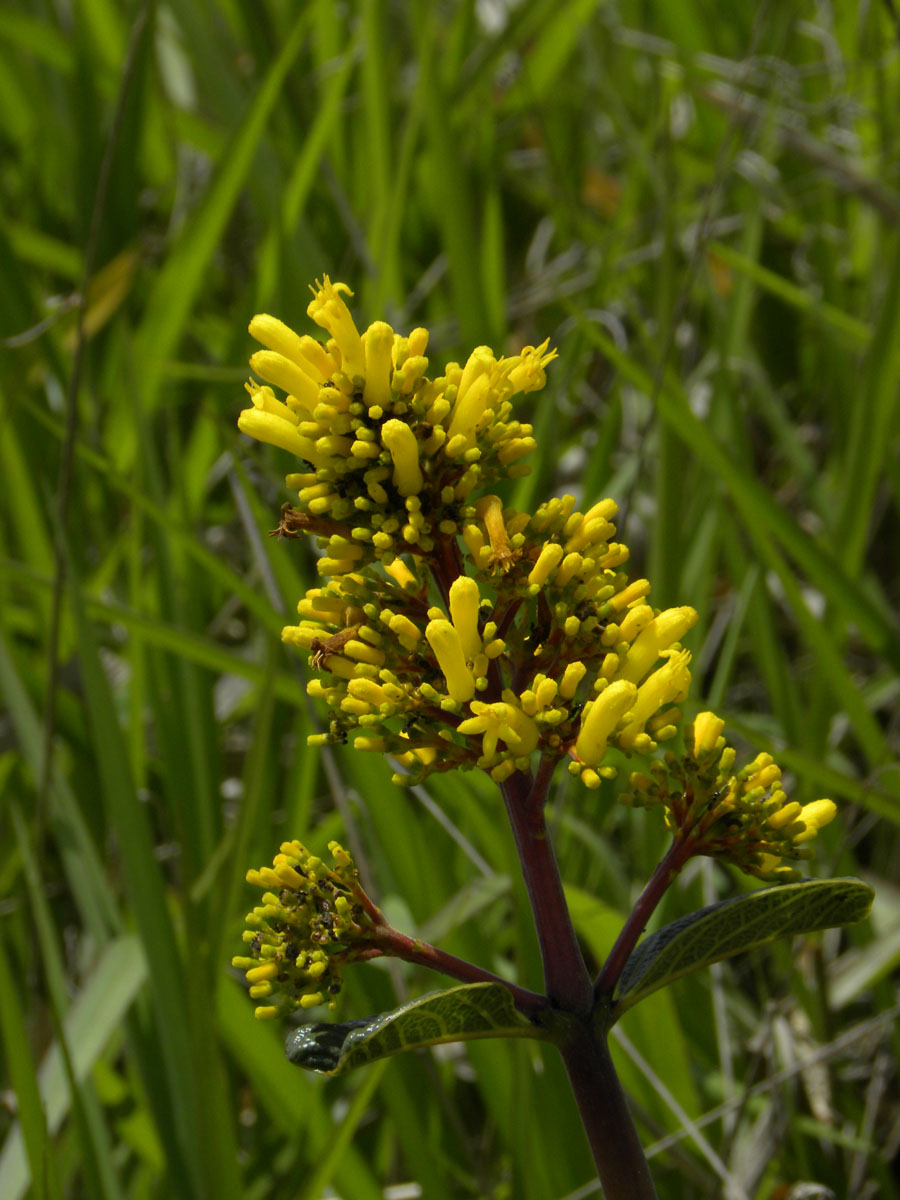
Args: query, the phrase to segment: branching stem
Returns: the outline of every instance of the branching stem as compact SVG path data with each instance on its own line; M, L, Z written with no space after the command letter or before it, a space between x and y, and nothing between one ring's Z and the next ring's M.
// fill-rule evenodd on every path
M691 845L687 839L677 836L656 868L626 921L609 955L594 984L594 992L597 999L611 997L627 961L652 914L667 888L691 855Z
M546 997L512 983L468 961L448 953L421 940L412 938L384 923L378 925L371 938L372 947L377 947L381 954L394 957L435 970L465 983L500 983L510 992L518 1009L526 1015L532 1015L549 1006Z
M588 1014L593 1006L590 978L571 921L555 857L545 821L544 809L552 768L542 765L535 780L530 774L518 772L508 778L501 787L534 917L543 963L547 996L553 1004L571 1013Z

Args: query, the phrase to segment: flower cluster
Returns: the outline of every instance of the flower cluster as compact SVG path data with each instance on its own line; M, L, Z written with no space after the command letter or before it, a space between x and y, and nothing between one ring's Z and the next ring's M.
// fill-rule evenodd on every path
M653 609L647 580L630 581L624 569L629 550L615 539L616 504L608 498L581 512L570 494L550 501L531 514L510 509L490 489L498 480L528 469L519 461L534 447L530 426L512 419L512 397L541 388L554 353L544 344L498 360L486 346L476 349L463 367L451 362L435 380L427 378L426 330L401 337L380 321L360 335L340 294L348 288L324 278L307 312L332 335L324 346L266 315L254 318L249 331L268 348L250 359L256 374L288 393L282 402L268 385L249 384L253 407L240 414L243 431L290 451L303 461L304 473L288 475L288 485L298 488L299 506L283 514L281 532L316 536L323 586L311 589L298 605L299 622L284 629L284 640L305 650L318 674L308 689L331 709L328 732L312 738L390 754L404 769L397 782L417 781L432 771L478 766L500 783L539 754L546 759L571 758L570 770L591 788L615 773L607 749L649 755L676 731L678 704L688 694L690 656L679 643L697 619L693 608Z
M498 360L487 346L476 348L464 366L450 362L439 378L426 379L428 331L420 328L401 338L385 322L375 322L361 336L340 294L350 289L325 277L308 308L309 316L332 336L324 346L310 336L300 336L274 317L259 314L250 324L250 334L266 348L251 356L251 367L267 384L248 384L253 407L242 412L238 424L245 433L294 453L304 469L287 477L289 486L297 489L301 508L294 513L294 528L321 535L324 546L317 568L322 575L342 574L369 560L391 558L407 550L426 555L434 553L438 537L456 534L467 513L467 501L473 490L518 472L518 461L535 447L531 426L511 420L511 397L543 387L545 365L556 356L544 344ZM277 399L270 383L286 392L285 400Z
M348 853L336 842L328 844L335 865L329 867L297 841L283 843L271 866L248 871L246 881L265 890L261 904L247 915L243 940L250 954L233 958L232 965L245 971L251 997L259 1002L254 1015L262 1020L327 1003L334 1009L336 996L342 988L342 967L365 951L374 925L372 905L359 886L356 870Z
M485 346L430 379L425 329L401 336L379 321L360 334L342 297L349 289L326 278L314 290L308 315L330 335L324 344L266 315L254 317L249 331L265 347L250 358L260 382L248 383L252 405L239 416L242 431L294 454L300 468L286 477L299 502L283 510L279 533L316 539L320 580L298 603L298 621L283 629L283 640L306 651L314 674L307 691L329 709L327 730L310 738L310 744L349 742L358 750L388 754L398 763L397 783L417 782L436 770L480 768L500 784L540 762L544 777L561 760L590 789L616 774L616 757L639 755L650 760L646 772L633 773L623 803L661 807L684 861L695 853L726 859L750 874L776 880L794 877L790 862L809 856L807 844L836 814L832 801L787 802L778 767L767 753L738 770L715 713L702 713L694 723L690 751L657 758L658 746L675 737L690 684L690 654L681 643L698 618L692 607L653 608L648 581L627 576L628 548L616 539L616 504L607 498L581 511L572 495L553 498L531 514L508 507L494 489L504 480L529 470L521 460L535 447L531 426L514 419L513 399L545 386L545 367L556 357L546 342L499 359ZM272 866L246 875L265 895L246 920L247 954L232 961L245 972L261 1019L327 1003L333 1008L345 963L389 953L423 962L423 946L392 930L362 890L349 855L331 842L332 868L296 841L284 843Z
M788 800L781 786L781 770L770 755L763 752L742 768L734 772L735 750L727 746L721 733L725 723L712 712L704 712L694 721L691 750L680 759L671 754L651 765L649 775L634 772L629 779L631 791L621 798L626 804L663 806L667 823L677 836L690 841L691 853L726 859L746 872L765 879L789 880L799 875L785 860L798 860L812 856L807 844L837 815L834 802L824 798L804 805Z

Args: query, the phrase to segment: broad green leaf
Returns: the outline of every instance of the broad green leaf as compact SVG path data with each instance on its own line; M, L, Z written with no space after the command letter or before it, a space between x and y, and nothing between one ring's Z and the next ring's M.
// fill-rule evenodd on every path
M286 1039L286 1052L289 1060L305 1068L336 1076L359 1066L414 1048L470 1039L506 1037L549 1038L548 1030L524 1017L514 1006L510 992L502 984L478 983L430 993L390 1012L342 1023L317 1023L305 1025L294 1031Z
M622 974L611 1013L611 1022L647 995L694 970L784 936L796 935L857 922L869 914L874 895L872 888L858 880L847 878L781 885L714 904L678 920L649 936L631 955Z

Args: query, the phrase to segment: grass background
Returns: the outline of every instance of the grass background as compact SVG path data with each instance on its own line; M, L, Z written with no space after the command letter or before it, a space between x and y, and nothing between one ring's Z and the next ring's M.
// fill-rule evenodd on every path
M590 1160L556 1055L529 1045L493 1043L400 1058L336 1082L301 1074L283 1060L279 1030L258 1023L228 966L250 897L241 877L289 834L321 848L335 835L356 846L394 922L536 986L540 965L497 795L472 774L401 795L372 757L308 752L303 669L279 644L281 620L314 576L308 549L266 538L284 499L285 456L237 435L251 314L269 310L306 332L307 283L323 271L352 284L358 319L432 328L432 362L551 337L561 352L545 391L522 402L542 447L509 498L524 508L560 490L618 499L635 570L652 578L656 604L696 606L694 706L718 706L746 749L778 749L798 799L834 796L841 816L821 837L814 874L860 874L879 889L871 923L754 954L680 982L624 1018L617 1052L663 1197L898 1196L897 975L900 952L899 723L900 31L892 3L716 5L696 0L531 0L526 4L172 0L168 3L10 1L0 11L0 273L0 599L0 1079L0 1195L207 1199L590 1196ZM601 958L664 844L657 820L561 782L553 800L554 833L584 946ZM352 971L341 1014L371 1013L441 982L414 970ZM748 887L728 871L695 863L669 894L663 919Z

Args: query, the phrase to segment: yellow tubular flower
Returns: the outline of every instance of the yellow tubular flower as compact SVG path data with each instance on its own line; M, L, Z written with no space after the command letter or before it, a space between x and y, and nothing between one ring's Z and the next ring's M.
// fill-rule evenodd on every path
M543 388L546 383L545 367L558 356L555 349L548 352L549 338L537 347L526 346L518 357L518 361L512 368L509 374L509 381L514 391L525 393Z
M273 383L294 397L310 414L318 402L319 390L318 385L308 373L294 362L281 354L270 350L262 350L250 355L250 367L267 382Z
M485 524L491 546L490 565L497 564L503 572L510 568L515 553L511 544L503 517L503 505L499 497L491 495L481 498L476 505L476 512Z
M353 296L348 286L342 283L333 284L328 276L324 275L321 284L317 282L315 288L311 288L314 297L306 310L311 319L330 333L341 354L341 370L350 379L365 377L365 353L360 336L349 310L340 295L340 291Z
M301 436L293 422L271 413L254 408L241 411L238 420L238 427L245 433L259 441L274 445L308 461L316 466L321 465L322 457L316 450L310 439Z
M512 752L521 756L527 755L536 749L539 738L539 727L515 703L501 703L491 707L498 709L503 708L500 736Z
M579 661L569 662L566 667L559 688L559 693L562 698L567 701L573 698L580 683L587 671L585 664Z
M469 706L475 715L461 722L457 730L464 735L483 734L483 758L489 761L496 753L498 740L503 740L510 752L518 757L527 756L537 747L540 731L536 723L515 704L503 701L491 704L474 701Z
M490 378L486 375L480 375L468 389L463 400L458 395L448 432L448 442L455 438L462 438L466 448L475 444L475 432L488 406L490 397Z
M543 546L535 563L528 577L528 583L533 586L542 587L547 580L550 572L554 570L562 559L564 554L564 547L557 543L548 543Z
M694 722L693 731L693 756L697 758L716 749L718 740L724 728L724 721L709 710L698 715Z
M641 579L633 582L610 599L609 604L611 609L617 613L650 593L651 586L648 580Z
M308 344L312 339L302 337L276 318L267 314L258 314L250 321L249 330L252 337L268 349L286 357L307 373L312 374L310 370L310 350ZM319 371L323 379L334 369L332 363L323 371Z
M365 372L365 385L363 399L366 406L370 408L377 405L387 410L392 402L391 391L392 355L394 340L392 327L384 322L376 322L369 326L364 337L366 367Z
M478 628L480 593L476 581L468 577L459 577L450 585L449 600L451 620L459 635L464 655L468 661L474 660L476 656L482 652L482 641Z
M618 723L632 705L637 694L637 688L632 681L620 680L608 685L591 704L583 721L576 745L576 750L579 760L589 766L595 766L600 763L606 751L608 739Z
M447 684L448 693L453 700L463 702L471 700L475 694L475 678L467 665L459 633L450 622L444 619L436 619L429 622L425 631L426 638L431 646Z
M423 487L423 477L419 464L418 443L409 425L399 420L391 419L384 424L381 431L382 442L391 455L394 464L393 483L400 495L405 497L418 494Z
M247 387L254 408L260 411L272 413L293 426L298 426L300 418L298 414L294 412L283 402L277 399L269 386L257 386L251 383Z
M618 744L624 749L633 749L643 733L645 725L662 706L670 702L683 699L687 694L690 682L690 674L686 668L691 656L686 650L678 653L668 652L670 656L666 662L651 674L638 690L632 708L630 721L617 737ZM653 744L646 748L652 750Z
M821 799L803 806L796 820L804 822L805 829L793 838L794 844L802 844L813 839L817 835L818 831L833 820L837 812L836 804L829 799Z
M457 398L457 403L464 398L477 379L486 374L490 373L496 362L493 350L487 346L479 346L472 351L458 381Z
M793 824L800 818L802 810L800 803L795 801L784 805L767 817L767 824L771 829L779 830Z
M628 651L622 668L619 673L619 678L636 684L641 681L662 653L680 639L697 622L698 614L694 609L687 606L665 610L653 619L638 636Z

